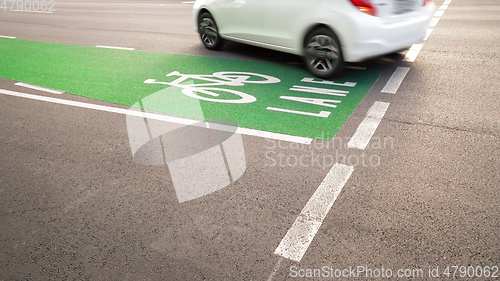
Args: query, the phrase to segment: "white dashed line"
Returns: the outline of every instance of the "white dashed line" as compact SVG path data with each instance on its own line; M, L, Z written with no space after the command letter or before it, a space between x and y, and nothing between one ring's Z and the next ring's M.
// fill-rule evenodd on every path
M447 9L449 5L444 4L440 6L439 10L446 10Z
M423 44L413 44L409 51L407 53L404 60L408 62L414 62L416 59L419 53L423 46Z
M95 47L100 48L115 49L124 50L134 50L134 48L123 47L107 46L106 46L99 45Z
M50 93L55 94L62 94L65 92L59 90L51 89L39 86L28 84L20 82L16 82L15 85L27 88L33 89Z
M433 16L435 17L439 17L443 16L444 12L446 11L444 10L438 10L438 12L437 10Z
M288 259L299 262L302 258L320 227L323 221L354 170L354 167L336 163L331 169L321 184L306 205L276 249L274 253Z
M439 21L441 19L439 18L432 18L431 22L429 23L429 27L435 27Z
M35 100L42 101L71 106L102 111L106 112L115 113L145 118L174 123L186 125L209 127L216 130L233 132L239 134L285 141L309 145L313 140L310 138L300 137L252 129L237 127L212 123L209 122L203 123L198 120L182 118L178 117L159 114L144 112L139 110L118 108L116 107L105 106L56 98L29 94L0 89L0 94L25 98Z
M395 94L399 88L402 82L406 76L410 69L409 67L398 67L390 78L381 92L384 93Z
M16 37L6 36L0 35L0 38L14 39L16 39Z
M428 30L427 28L426 34L423 40L425 41L428 40L428 39L433 31L432 27L431 29L430 27Z
M445 5L449 5L452 1L453 0L446 0L442 3Z
M357 149L364 150L367 146L378 127L384 116L390 104L391 103L376 101L368 111L365 118L358 127L355 133L351 139L348 143L348 147Z

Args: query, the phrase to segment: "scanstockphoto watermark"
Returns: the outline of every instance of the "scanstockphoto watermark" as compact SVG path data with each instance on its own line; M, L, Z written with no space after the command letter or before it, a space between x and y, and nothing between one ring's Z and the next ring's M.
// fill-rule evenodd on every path
M347 145L350 139L343 139L335 136L330 142L318 141L307 144L301 144L269 139L265 146L266 150L265 155L265 167L307 167L329 169L334 163L341 163L352 166L375 167L381 165L381 157L376 153L372 151L389 150L393 150L393 139L389 137L380 138L374 137L370 143L368 148L370 152L360 151L355 151L349 152Z
M7 12L31 12L46 13L50 13L55 12L55 8L56 4L55 0L0 0L0 11Z
M350 266L342 268L339 268L331 266L324 266L320 268L304 268L294 265L289 268L290 271L289 275L293 278L348 278L346 279L360 278L364 279L369 278L417 278L432 277L432 275L425 275L428 273L423 269L419 268L411 269L395 269L383 267L377 268L373 268L366 266Z
M383 266L379 267L372 267L364 265L356 266L339 267L329 266L324 266L317 268L303 268L293 264L289 269L289 276L293 278L333 278L337 279L341 278L352 279L386 279L403 278L408 279L459 278L466 280L477 278L495 279L499 278L499 266L495 265L485 266L478 265L478 266L471 265L465 266L454 265L442 266L430 266L422 268L392 268Z

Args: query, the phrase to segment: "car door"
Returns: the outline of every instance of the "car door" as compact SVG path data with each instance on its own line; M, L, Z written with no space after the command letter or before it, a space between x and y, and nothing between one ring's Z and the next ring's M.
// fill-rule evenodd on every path
M257 33L259 33L261 29L261 9L259 9L258 4L261 0L213 0L212 5L214 7L211 11L215 19L219 29L220 34L226 37L248 40L255 40L258 38Z
M310 21L310 18L315 16L315 12L324 0L260 0L265 13L262 21L263 25L264 35L266 43L288 48L292 47L294 41L300 36L305 24Z

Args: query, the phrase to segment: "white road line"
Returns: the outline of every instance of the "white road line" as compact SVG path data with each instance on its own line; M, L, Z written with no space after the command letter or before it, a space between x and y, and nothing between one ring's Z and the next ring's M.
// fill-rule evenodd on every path
M134 50L134 48L123 47L107 46L106 46L99 45L95 47L102 48L114 49L125 50Z
M416 59L419 53L423 46L423 44L413 44L409 51L407 53L404 60L408 62L414 62Z
M430 27L428 30L427 28L426 34L423 40L425 41L428 40L428 39L433 31L432 27L431 29Z
M446 10L447 9L449 5L444 4L440 6L439 10Z
M63 91L57 90L43 87L29 84L24 83L20 82L16 82L15 85L27 88L33 89L50 93L55 94L62 94L65 92Z
M448 5L453 1L451 0L445 0L443 3L443 4Z
M320 227L323 221L354 170L354 167L336 163L331 169L321 184L306 205L276 249L274 253L288 259L299 262L302 258Z
M0 38L14 39L16 39L16 37L6 36L4 36L0 35Z
M435 27L439 21L441 19L439 18L432 18L432 19L429 24L429 27Z
M185 1L187 2L182 2L182 4L193 4L196 2L194 1Z
M124 109L115 107L105 106L56 98L28 94L1 89L0 90L0 94L25 98L41 101L49 102L57 104L68 105L83 108L96 110L133 116L186 125L190 125L204 127L209 127L217 130L233 132L240 134L260 137L285 141L309 145L313 140L310 138L300 137L251 129L238 127L236 128L226 125L211 123L202 123L198 120L189 119L172 116L143 112L138 109Z
M437 10L433 16L434 17L439 17L443 16L443 15L445 11L443 10Z
M409 71L411 69L408 67L398 67L390 78L381 92L384 93L395 94L399 88L402 82Z
M366 148L379 125L387 110L390 104L391 103L376 101L369 110L365 119L361 122L352 138L348 143L348 147L363 150Z

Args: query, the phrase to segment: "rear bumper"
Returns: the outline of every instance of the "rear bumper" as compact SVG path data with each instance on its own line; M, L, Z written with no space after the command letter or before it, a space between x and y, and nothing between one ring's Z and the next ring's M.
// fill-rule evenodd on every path
M353 34L347 35L341 36L345 38L343 46L344 59L349 62L358 62L369 58L386 54L401 50L409 47L413 44L422 41L425 37L428 26L436 9L435 5L431 3L418 12L414 12L398 18L394 18L389 20L367 15L360 19L359 14L353 22Z

